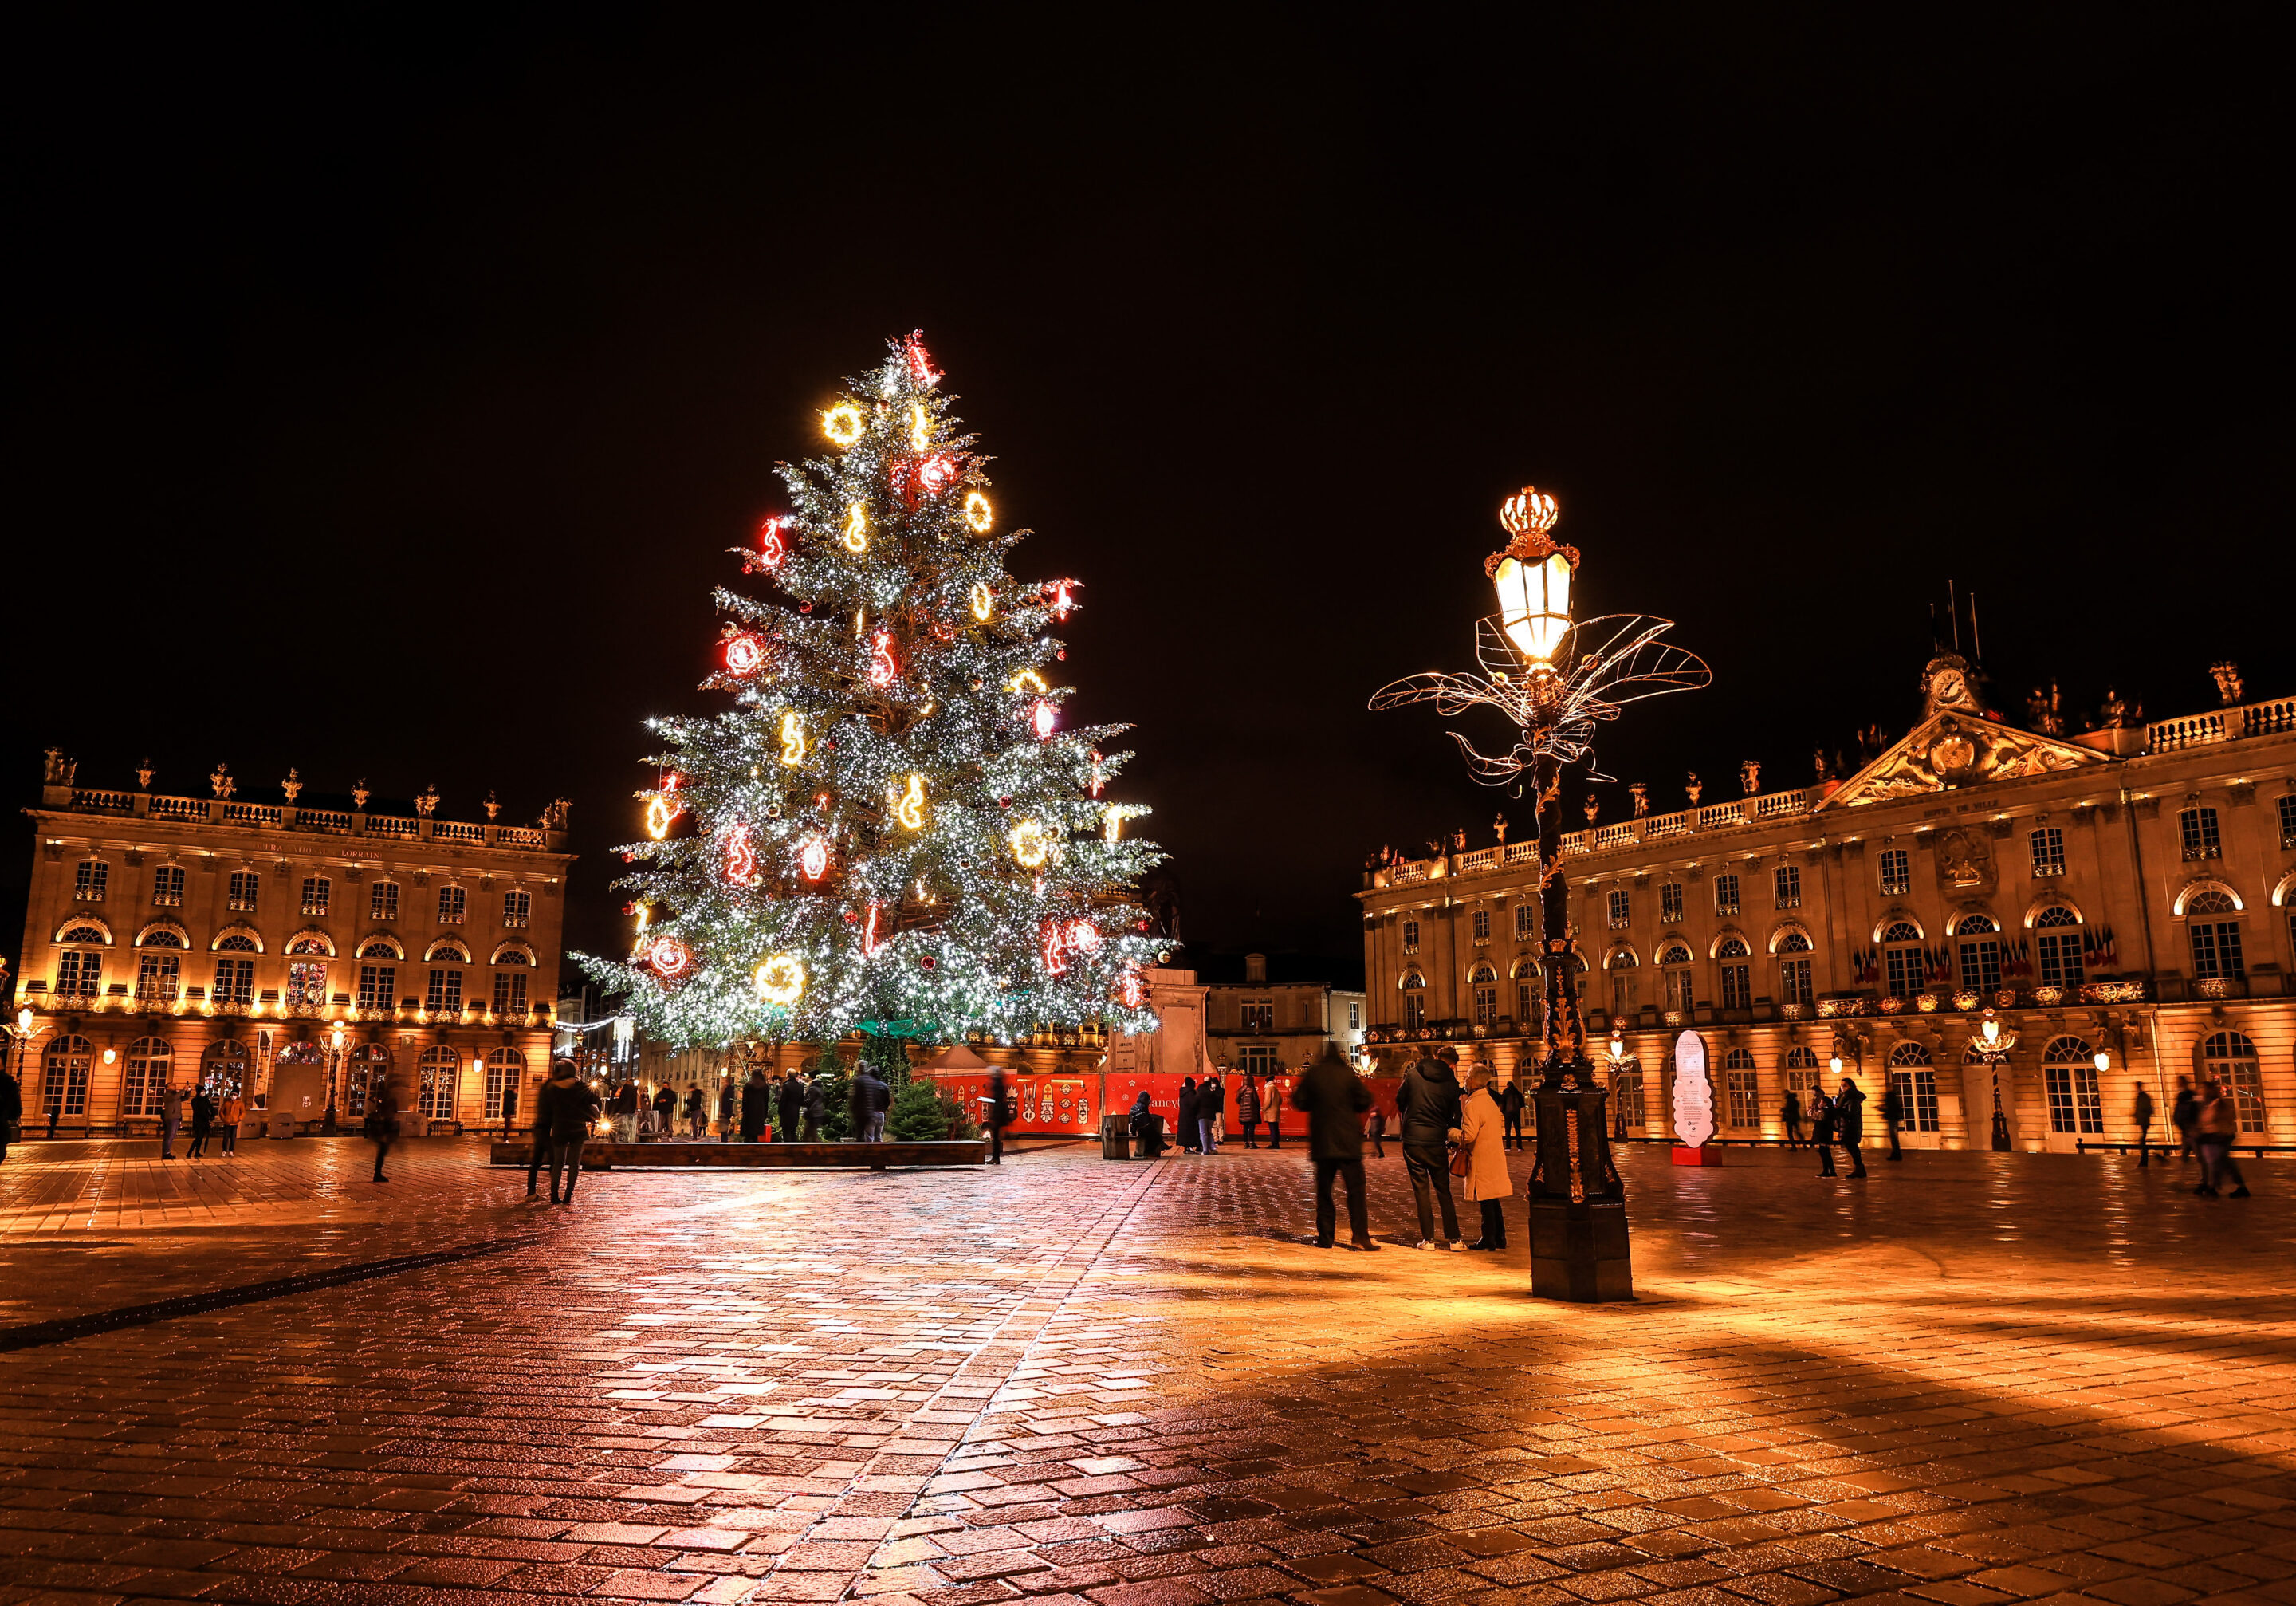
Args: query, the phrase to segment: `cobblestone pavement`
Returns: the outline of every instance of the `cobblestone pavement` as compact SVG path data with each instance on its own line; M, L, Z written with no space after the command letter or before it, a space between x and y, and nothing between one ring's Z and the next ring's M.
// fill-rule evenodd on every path
M0 1376L0 1602L152 1598L234 1602L480 1602L545 1595L943 1606L1177 1606L1279 1599L1310 1606L1459 1601L1469 1606L1801 1606L1850 1596L1948 1606L2061 1597L2143 1606L2195 1600L2296 1602L2296 1221L2281 1165L2251 1165L2255 1199L2194 1199L2174 1168L2044 1156L1915 1155L1861 1182L1818 1182L1801 1155L1734 1154L1725 1168L1675 1169L1656 1149L1627 1152L1640 1301L1593 1308L1530 1301L1519 1204L1504 1256L1414 1253L1399 1160L1372 1162L1378 1256L1314 1249L1300 1150L1114 1165L1072 1147L970 1173L593 1174L573 1211L527 1205L520 1175L483 1169L477 1142L406 1144L385 1186L362 1184L369 1151L351 1140L283 1144L193 1176L123 1144L25 1145L0 1166L0 1280L13 1324L428 1248L502 1244L491 1256L14 1350Z

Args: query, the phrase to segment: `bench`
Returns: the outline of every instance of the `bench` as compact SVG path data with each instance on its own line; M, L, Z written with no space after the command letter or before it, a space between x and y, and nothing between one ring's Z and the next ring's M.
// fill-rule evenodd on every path
M930 1167L979 1166L986 1162L987 1139L931 1141L727 1143L702 1141L657 1141L623 1144L608 1140L590 1140L583 1149L583 1170L646 1169L765 1169ZM490 1166L523 1168L530 1162L530 1140L496 1141L491 1144Z

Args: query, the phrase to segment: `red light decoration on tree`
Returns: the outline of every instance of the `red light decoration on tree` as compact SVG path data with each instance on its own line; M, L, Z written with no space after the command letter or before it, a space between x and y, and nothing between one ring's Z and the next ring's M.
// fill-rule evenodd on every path
M1067 927L1066 939L1068 945L1076 951L1087 952L1094 951L1101 944L1102 937L1096 927L1088 920L1080 918L1071 922Z
M869 906L864 936L864 957L873 959L885 944L878 935L882 909L882 905L873 902Z
M663 935L652 939L646 948L646 962L666 984L684 980L693 969L693 953L689 945L676 936Z
M890 687L898 673L898 668L891 651L892 636L889 631L880 630L874 634L870 667L866 674L870 684L881 689Z
M1137 968L1127 968L1120 984L1119 994L1127 1008L1136 1009L1143 1007L1146 995L1144 984Z
M745 823L737 823L727 832L725 861L725 873L729 883L746 887L756 887L761 879L751 828Z
M917 464L915 471L916 482L927 495L938 496L958 477L960 470L958 461L953 454L943 452L926 457Z
M824 875L827 868L829 852L827 842L819 836L807 838L800 850L800 861L801 869L808 879L817 881Z
M944 375L932 367L927 350L922 341L921 329L911 333L904 341L904 354L913 379L918 386L929 388L936 385Z
M789 543L786 532L792 521L786 515L772 515L763 521L758 531L758 553L755 562L756 566L769 572L778 570L789 556Z
M1065 929L1058 920L1049 920L1045 925L1042 935L1042 954L1044 965L1047 975L1059 976L1065 974L1068 968L1065 957Z
M1030 718L1031 726L1039 740L1048 739L1054 730L1056 722L1056 712L1050 701L1039 700L1035 704Z
M765 661L765 649L763 640L752 632L730 631L724 639L723 660L729 673L744 676L754 674Z
M1082 582L1069 579L1062 579L1049 583L1050 595L1047 605L1055 621L1064 622L1078 605L1074 591L1080 587Z

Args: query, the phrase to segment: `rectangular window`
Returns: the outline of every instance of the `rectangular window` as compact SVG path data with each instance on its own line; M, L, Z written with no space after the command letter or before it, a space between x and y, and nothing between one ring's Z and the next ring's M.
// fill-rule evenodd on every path
M1268 1030L1274 1027L1274 1001L1270 1000L1243 1001L1241 1005L1241 1023L1243 1030Z
M1496 985L1481 985L1474 989L1474 1017L1476 1024L1487 1026L1496 1025L1498 1020L1497 991Z
M1611 1013L1614 1020L1629 1016L1634 1009L1634 977L1631 970L1613 970L1611 978Z
M1406 1029L1417 1030L1425 1025L1423 995L1416 991L1405 993L1404 1005L1404 1025Z
M1478 944L1487 943L1490 940L1491 929L1490 910L1487 908L1478 908L1472 912L1472 939Z
M1715 882L1716 912L1724 916L1737 916L1740 912L1740 878L1736 874L1726 873L1717 875Z
M120 1111L123 1116L136 1116L159 1114L170 1065L168 1058L130 1052L124 1061ZM139 1043L149 1043L154 1040L145 1039Z
M2084 978L2083 959L2079 935L2073 931L2042 933L2038 943L2041 984L2071 989L2080 985Z
M438 922L443 925L458 925L463 923L466 915L467 899L466 889L459 885L449 885L439 888L438 902Z
M483 1116L486 1120L498 1120L502 1118L504 1092L513 1073L513 1067L504 1064L494 1055L489 1055L486 1070Z
M1972 992L1988 992L1999 990L2002 981L2001 949L1998 940L1992 935L1962 942L1959 945L1959 967L1962 989Z
M522 969L498 970L495 975L493 985L493 1008L496 1015L524 1015L528 1009L528 977Z
M2062 875L2064 869L2063 833L2060 828L2042 828L2031 831L2029 837L2032 875L2037 877Z
M1513 911L1515 937L1519 942L1536 940L1540 934L1540 910L1536 902L1527 902L1516 904Z
M2282 795L2276 803L2281 844L2284 849L2296 848L2296 792Z
M462 1009L463 971L454 968L432 968L429 973L424 1008L434 1014L457 1012Z
M1624 929L1630 924L1630 894L1623 889L1615 889L1607 894L1608 923L1611 929Z
M171 1005L177 999L180 990L180 959L176 954L145 952L139 955L138 977L135 991L136 1001L141 1004Z
M506 928L525 928L530 924L531 897L528 891L515 890L504 894L502 924Z
M2217 810L2212 807L2198 807L2183 811L2178 817L2183 859L2186 861L2214 859L2222 857Z
M396 985L394 967L384 965L365 965L360 968L357 994L358 1008L363 1010L391 1010L395 1005Z
M55 992L58 995L76 997L94 997L100 994L102 954L93 951L67 951L60 955Z
M178 907L183 903L185 883L185 871L181 866L166 865L158 868L154 873L152 903L159 907Z
M1349 1005L1349 1030L1357 1031L1361 1029L1361 1002L1352 1001Z
M1660 921L1667 924L1678 924L1684 919L1684 888L1681 883L1669 882L1660 886Z
M63 1116L84 1116L86 1110L91 1062L85 1055L52 1055L45 1062L42 1104L44 1111Z
M1886 849L1880 854L1880 872L1881 892L1885 895L1904 895L1910 891L1910 867L1909 852L1902 849Z
M1727 1125L1734 1129L1758 1129L1761 1125L1758 1072L1753 1070L1735 1070L1725 1072Z
M2233 978L2244 975L2240 927L2236 921L2192 924L2189 928L2194 976L2205 979Z
M76 868L75 886L75 898L80 902L104 902L108 880L108 865L100 860L81 861Z
M1250 1075L1267 1076L1275 1075L1279 1068L1279 1058L1275 1045L1263 1042L1244 1044L1241 1059L1241 1068Z
M228 909L234 912L257 912L260 877L254 871L237 871L231 874L228 885Z
M1777 866L1774 875L1775 907L1782 910L1800 908L1801 901L1800 867L1788 864Z
M1535 1034L1539 1031L1538 1012L1542 1001L1539 995L1539 985L1536 978L1519 981L1517 987L1517 1022L1526 1034Z
M2100 1091L2095 1070L2089 1065L2049 1065L2045 1067L2045 1084L2053 1132L2103 1136L2103 1128Z
M285 1001L290 1007L316 1009L323 1008L329 1002L327 984L329 968L324 961L293 960L290 964Z
M254 992L254 963L252 959L227 958L217 959L211 1000L218 1004L245 1007L252 1002Z
M1669 1012L1681 1014L1686 1023L1689 1014L1694 1008L1694 991L1693 972L1686 968L1674 968L1664 971L1664 988L1665 1008Z
M306 916L323 917L328 913L331 898L332 884L328 877L320 875L304 877L301 892L301 913Z
M1420 946L1420 923L1415 918L1402 921L1402 941L1406 953L1417 953Z
M1751 989L1751 965L1745 961L1724 963L1721 967L1722 1006L1726 1010L1744 1010L1751 1008L1752 999Z
M1628 1064L1611 1070L1610 1077L1615 1122L1629 1130L1644 1126L1646 1118L1642 1072L1638 1065Z
M370 906L370 920L380 923L395 923L399 916L399 885L390 881L378 881L371 887Z
M1898 1095L1900 1112L1901 1130L1934 1132L1940 1130L1938 1092L1934 1068L1893 1068L1890 1073L1892 1088Z
M1809 1005L1814 1000L1811 961L1807 958L1786 959L1781 962L1781 997L1783 1003Z
M1886 955L1886 972L1889 995L1908 999L1923 992L1927 984L1926 966L1922 951L1915 947L1898 947L1888 950Z

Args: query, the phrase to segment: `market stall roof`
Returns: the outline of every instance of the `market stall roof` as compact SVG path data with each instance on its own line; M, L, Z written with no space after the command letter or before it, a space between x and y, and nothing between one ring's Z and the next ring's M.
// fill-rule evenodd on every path
M962 1044L952 1046L916 1068L924 1071L950 1072L970 1072L994 1068L989 1063Z

